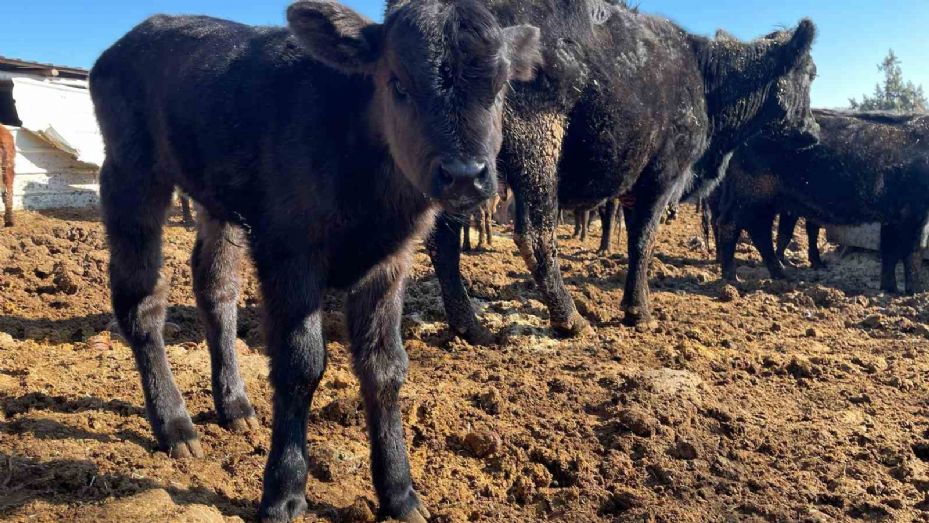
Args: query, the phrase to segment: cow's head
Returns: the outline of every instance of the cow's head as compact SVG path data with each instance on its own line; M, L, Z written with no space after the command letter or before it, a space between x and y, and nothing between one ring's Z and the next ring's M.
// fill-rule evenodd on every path
M816 31L814 24L809 19L804 19L795 30L778 32L766 37L774 42L771 57L777 75L774 90L774 95L767 98L767 110L773 117L769 129L775 130L799 148L815 144L819 139L819 127L814 118L811 110L810 95L811 85L816 76L816 68L811 55L811 49Z
M709 48L709 52L703 55L703 67L708 83L708 99L715 130L734 139L730 146L750 137L764 129L782 134L801 142L814 143L818 140L818 126L813 118L810 106L810 87L816 71L811 55L811 49L816 31L812 21L803 20L796 29L775 32L752 42L742 43L727 33L719 31Z
M375 23L334 1L304 0L291 5L287 14L291 28L314 58L342 72L369 76L374 84L373 123L386 142L396 167L418 188L453 212L470 208L496 192L496 158L501 146L504 98L510 81L531 81L541 60L538 28L524 25L502 28L488 9L474 0L423 0L391 3L383 24Z

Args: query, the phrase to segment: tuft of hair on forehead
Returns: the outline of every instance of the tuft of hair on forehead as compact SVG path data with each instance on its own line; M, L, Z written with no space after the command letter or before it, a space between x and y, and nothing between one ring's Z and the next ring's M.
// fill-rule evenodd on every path
M455 62L454 66L459 69L459 73L468 76L476 74L492 74L496 71L504 45L502 30L490 11L474 0L458 0L453 3L449 11L443 30L446 42L449 46L450 58Z

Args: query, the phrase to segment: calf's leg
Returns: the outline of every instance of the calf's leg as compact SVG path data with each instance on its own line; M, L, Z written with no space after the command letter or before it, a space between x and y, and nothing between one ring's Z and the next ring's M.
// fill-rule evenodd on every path
M471 227L472 215L469 214L466 218L464 223L463 232L463 246L462 250L469 253L472 249L471 240Z
M882 224L881 229L880 245L881 265L880 287L884 292L895 293L899 292L896 279L896 267L900 259L899 253L900 249L899 244L901 240L898 226L891 224Z
M742 230L739 224L738 217L735 213L723 210L718 217L713 229L716 234L716 249L717 259L720 265L723 279L734 283L737 279L735 255L738 241Z
M203 209L198 209L199 219L198 233L191 260L193 287L198 309L205 328L211 358L212 391L219 424L236 431L246 431L259 427L254 411L246 395L244 384L240 376L235 349L239 287L239 273L243 236L237 227L214 219Z
M626 313L623 322L627 325L633 326L644 325L651 321L648 280L649 267L654 250L656 234L662 215L665 211L673 191L656 183L646 172L635 192L636 204L626 215L626 221L629 255L628 272L621 306Z
M821 254L819 248L819 236L821 228L819 224L806 218L806 223L805 225L808 238L808 259L811 265L815 269L822 269L826 268L826 264L821 258Z
M256 244L253 248L265 305L268 351L270 355L270 377L273 388L273 418L270 450L264 474L263 494L258 514L263 522L288 522L303 513L307 506L305 495L308 466L306 435L310 404L324 372L326 357L321 325L321 305L324 288L322 279L323 269L321 264L310 258L290 251L287 247L273 248Z
M761 255L772 279L783 279L786 277L783 266L775 251L773 244L772 229L775 215L772 211L758 210L749 217L746 227L754 245Z
M161 242L163 225L171 201L172 185L159 183L156 176L144 172L129 173L107 159L101 169L100 178L103 215L110 251L109 269L113 311L121 331L131 347L140 374L148 418L159 446L173 457L201 457L203 452L183 399L175 383L165 352L163 333L166 309L167 284L160 274L162 262Z
M459 240L462 226L461 220L443 213L437 218L435 228L426 245L440 285L446 317L451 330L459 334L471 344L488 345L494 343L494 336L478 321L462 279L460 265L461 244Z
M793 240L795 227L800 218L792 213L781 213L778 220L778 229L776 251L777 259L784 265L790 265L790 262L786 259L785 252L791 241Z
M516 197L516 214L514 226L514 239L550 311L550 320L554 331L564 335L579 335L590 330L589 322L580 315L564 285L558 262L556 241L557 197L557 168L565 126L563 116L540 114L525 118L514 117L509 132L504 135L504 163L512 177L511 186Z
M617 217L617 199L609 199L603 206L599 208L599 212L601 220L601 243L598 252L602 254L608 254L612 252L612 247L614 227L614 223Z
M374 486L380 503L379 518L395 518L408 523L425 523L429 514L422 505L412 484L399 401L400 389L404 381L408 365L408 359L400 334L404 280L409 262L405 259L396 259L377 268L353 289L347 297L347 316L355 371L359 379L364 400L371 448L371 462Z
M15 155L15 151L0 143L0 180L2 180L2 186L4 209L4 226L10 227L14 226L13 203L14 159Z

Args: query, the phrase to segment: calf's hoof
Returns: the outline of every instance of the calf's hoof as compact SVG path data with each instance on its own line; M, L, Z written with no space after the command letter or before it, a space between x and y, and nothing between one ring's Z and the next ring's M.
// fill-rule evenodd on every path
M159 444L159 448L164 451L172 458L180 459L185 458L203 458L204 452L200 443L197 432L188 416L183 418L173 420L160 427L156 426L155 431Z
M235 433L247 433L256 431L260 428L260 424L256 416L247 417L234 419L224 424L224 427Z
M223 427L234 432L247 432L251 430L256 429L260 426L256 418L255 412L246 395L238 395L228 399L220 398L216 398L217 413L219 420L219 424Z
M390 519L406 523L428 523L431 516L429 512L424 506L415 490L410 489L404 498L396 502L381 506L378 516L378 520Z
M421 503L405 515L399 518L399 521L406 523L428 523L429 519L431 516L427 509L421 504Z
M657 327L658 323L652 317L649 310L646 308L637 306L626 308L625 315L622 321L624 325L635 328L638 331L643 332L651 330Z
M204 452L198 438L177 442L171 445L169 451L169 456L173 459L200 458L204 458Z
M489 330L479 323L475 322L475 323L463 329L454 329L459 335L471 345L484 346L494 345L497 341L495 335Z
M566 322L560 323L553 322L552 327L555 333L560 337L565 337L569 338L582 337L593 334L594 331L588 320L575 311Z
M303 491L285 496L276 502L269 502L263 499L259 511L259 519L261 523L289 523L306 512L308 505Z

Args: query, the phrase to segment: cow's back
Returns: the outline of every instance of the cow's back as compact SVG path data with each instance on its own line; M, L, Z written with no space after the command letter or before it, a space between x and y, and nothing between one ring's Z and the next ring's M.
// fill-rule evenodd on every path
M929 204L929 117L900 116L817 110L814 114L821 130L821 142L813 147L795 150L786 148L780 140L766 136L756 137L734 155L729 172L732 179L724 182L730 189L754 199L782 200L800 214L813 217L824 223L861 223L867 221L885 221L887 217L912 210L923 214Z
M687 170L706 148L708 125L702 80L695 58L682 30L667 20L637 13L619 6L609 6L609 14L595 26L597 45L591 50L592 79L571 118L561 166L559 198L563 203L589 203L603 197L605 186L617 194L628 191L641 173L659 154L663 160L677 163L676 172Z
M254 27L209 17L195 16L174 17L158 15L141 23L102 55L91 72L91 88L109 159L133 158L157 166L149 175L167 177L216 215L226 217L273 204L264 189L271 184L292 195L309 192L322 185L332 186L331 178L352 170L341 164L347 140L353 140L371 90L362 81L343 75L311 59L286 28Z

